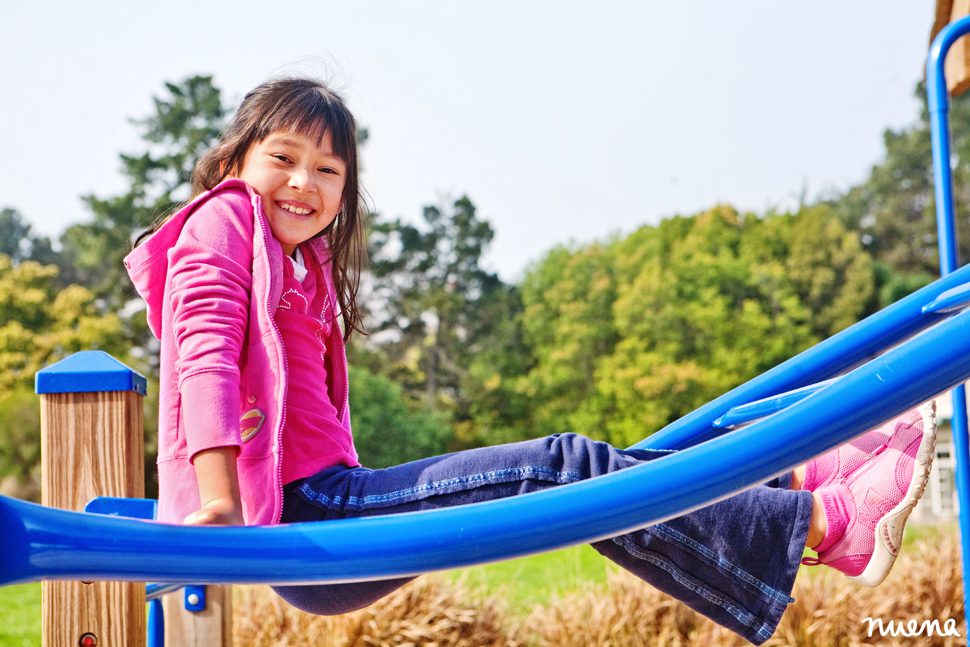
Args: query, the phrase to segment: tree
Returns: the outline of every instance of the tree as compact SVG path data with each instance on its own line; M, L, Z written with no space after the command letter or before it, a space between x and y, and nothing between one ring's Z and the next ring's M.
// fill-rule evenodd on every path
M402 384L411 397L423 399L428 410L441 406L452 409L461 396L461 382L466 377L471 358L494 327L496 314L492 311L501 304L508 288L497 277L480 266L481 255L494 234L488 222L478 219L474 205L466 196L452 203L450 213L434 205L424 208L425 231L399 220L373 223L370 239L373 278L373 295L369 304L375 335L392 363L391 376Z
M31 387L36 371L79 350L100 349L124 357L121 321L116 315L102 313L97 306L95 295L84 287L73 285L58 291L56 283L58 271L55 266L43 266L33 261L24 261L15 266L8 256L0 255L0 397L19 386Z
M452 432L443 417L411 406L401 387L386 377L375 374L364 368L351 367L349 372L354 441L362 465L375 469L387 467L440 454L445 452Z
M50 239L45 236L35 236L31 234L32 225L25 221L19 212L10 208L5 208L0 211L0 254L8 256L13 264L17 264L24 260L33 260L43 265L55 264L59 266L61 262L60 255L53 251Z
M865 249L884 266L883 278L885 286L899 280L891 274L906 276L938 275L939 271L930 125L930 120L924 83L919 83L915 92L921 103L919 119L914 125L895 131L889 128L884 132L885 159L873 166L867 179L830 202L848 229L860 232ZM950 114L952 141L954 187L960 255L965 260L970 258L970 123L970 93L952 100ZM883 295L898 294L901 283Z
M190 196L191 175L197 161L216 141L228 112L222 102L220 90L213 85L211 76L195 76L176 84L166 83L167 96L154 98L155 113L147 118L132 122L143 129L142 136L149 149L139 155L121 154L122 171L129 181L129 190L123 195L106 198L89 195L83 198L93 214L92 222L72 226L65 231L61 239L70 281L86 286L107 303L108 309L119 310L135 294L121 260L130 250L135 236Z
M53 265L43 266L33 260L24 260L15 265L9 256L0 254L0 477L12 476L23 485L34 474L39 463L39 403L32 393L34 377L38 370L80 350L101 349L120 357L125 357L121 320L115 315L102 313L96 303L95 294L76 284L63 289L58 288L58 269Z
M644 227L625 238L572 250L559 247L533 268L523 283L522 326L533 355L532 367L521 377L501 376L529 398L526 420L518 428L528 436L575 431L622 446L632 444L739 384L759 374L860 319L874 296L874 267L855 235L844 228L828 206L815 206L794 214L740 215L729 207L719 207L694 217L667 219L655 227Z
M524 430L528 438L577 430L569 419L581 403L595 393L597 368L603 357L610 355L619 339L613 313L613 305L617 297L617 280L614 259L608 246L593 244L576 250L561 247L553 250L526 276L522 286L523 309L521 317L525 342L535 355L532 367L518 382L517 390L529 399L532 419Z
M9 477L17 487L14 496L40 502L40 399L30 388L20 386L0 397L0 478Z
M32 226L25 222L18 212L9 208L4 208L0 213L0 253L10 258L13 263L18 263L29 255L30 240L29 233Z

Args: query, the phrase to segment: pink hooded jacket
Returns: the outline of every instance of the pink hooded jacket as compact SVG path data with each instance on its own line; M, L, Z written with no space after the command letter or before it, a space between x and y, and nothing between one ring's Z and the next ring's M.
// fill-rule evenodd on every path
M161 341L158 466L160 489L159 520L179 524L201 506L192 457L201 450L229 446L238 447L237 463L244 518L248 526L278 523L282 512L281 441L287 385L287 360L274 316L281 294L284 256L279 242L273 237L258 196L244 181L229 179L193 200L126 257L125 264L138 293L146 300L149 327ZM333 325L328 342L327 389L341 424L350 433L346 356L339 326ZM335 294L327 244L322 237L309 241L310 256L304 259L306 266L319 265L331 292Z

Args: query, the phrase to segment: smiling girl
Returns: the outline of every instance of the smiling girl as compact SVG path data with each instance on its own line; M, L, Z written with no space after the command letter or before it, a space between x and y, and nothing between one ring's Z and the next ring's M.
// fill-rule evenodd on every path
M365 246L354 119L340 98L318 81L288 78L265 83L247 95L219 145L203 157L194 172L195 199L161 225L124 260L137 290L147 300L150 329L161 339L159 449L160 521L195 524L272 524L372 516L439 508L518 495L596 477L669 454L653 450L623 450L571 434L441 456L382 470L360 467L351 434L345 341L362 326L356 299ZM933 407L923 406L781 478L680 518L593 544L601 554L754 643L768 640L785 610L805 546L818 548L819 560L868 585L882 582L893 563L905 521L923 490L936 439ZM319 614L344 613L367 605L406 582L407 578L349 584L276 587L282 596L300 608Z

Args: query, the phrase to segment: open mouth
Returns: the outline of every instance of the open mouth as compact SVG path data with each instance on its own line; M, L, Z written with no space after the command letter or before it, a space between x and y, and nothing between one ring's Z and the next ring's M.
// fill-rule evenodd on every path
M293 214L303 216L309 215L314 211L311 209L298 207L289 203L280 201L276 204L282 209Z

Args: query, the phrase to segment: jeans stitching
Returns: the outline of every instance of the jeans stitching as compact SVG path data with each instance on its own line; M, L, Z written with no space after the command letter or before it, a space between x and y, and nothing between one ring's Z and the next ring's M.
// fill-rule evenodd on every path
M300 486L299 491L307 501L316 501L332 507L348 506L359 509L364 509L423 495L434 495L440 490L444 490L458 486L461 490L479 487L492 483L500 483L539 477L562 484L581 480L581 474L574 472L562 472L539 466L526 466L492 471L460 477L450 478L387 493L362 497L352 496L348 497L336 496L332 498L314 490L306 483Z
M698 552L713 565L724 569L748 583L754 586L773 599L786 605L790 603L791 597L783 594L732 563L724 559L719 555L702 544L664 524L657 524L654 528L671 538L684 544Z
M640 559L652 563L666 572L679 584L685 588L696 593L708 601L719 606L741 623L751 628L759 635L766 639L771 637L772 633L756 616L737 607L709 589L698 585L686 578L669 562L647 553L631 542L628 538L622 536L613 538L614 542L620 545L631 554Z

